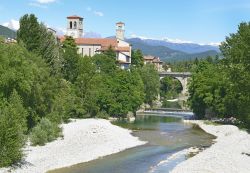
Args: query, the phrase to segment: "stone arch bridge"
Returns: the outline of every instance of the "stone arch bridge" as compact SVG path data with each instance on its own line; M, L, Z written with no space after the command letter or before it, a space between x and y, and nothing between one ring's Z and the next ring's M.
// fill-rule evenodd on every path
M172 77L180 81L181 84L183 89L182 91L182 95L185 96L189 95L188 94L188 80L191 76L192 75L191 72L159 72L160 80L165 77L168 76Z

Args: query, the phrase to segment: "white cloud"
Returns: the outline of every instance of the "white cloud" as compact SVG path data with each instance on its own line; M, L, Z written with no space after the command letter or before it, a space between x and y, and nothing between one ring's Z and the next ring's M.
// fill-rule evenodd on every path
M183 40L176 38L178 39L166 38L168 37L164 38L163 39L163 40L168 42L175 43L180 43L178 44L185 43L195 43L191 41Z
M57 0L29 0L31 1L27 4L30 6L41 8L45 9L49 7L45 4L48 4L53 3L59 1Z
M207 45L216 46L220 46L221 44L221 42L212 42Z
M58 0L37 0L38 3L42 4L46 4L56 2Z
M94 11L94 14L100 17L103 17L104 16L103 12L98 11Z
M44 9L49 8L45 5L43 5L39 3L33 2L31 2L27 5L35 7L44 8Z
M3 23L3 26L5 26L13 30L18 30L20 26L19 23L19 21L14 19L11 19L10 21Z
M152 38L144 36L140 36L135 34L131 34L130 37L133 38L139 38L143 40L150 39L154 39L156 38Z
M93 12L92 13L97 16L102 17L104 16L104 13L100 11L93 10L91 7L87 7L87 9L85 9L89 12Z

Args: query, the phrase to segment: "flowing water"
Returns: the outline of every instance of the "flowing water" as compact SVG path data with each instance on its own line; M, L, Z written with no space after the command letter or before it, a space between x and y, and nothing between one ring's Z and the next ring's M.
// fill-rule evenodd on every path
M50 173L167 173L179 163L187 159L185 149L192 147L207 147L211 145L214 137L206 133L198 127L188 124L183 123L180 118L172 117L163 117L165 114L159 114L163 116L147 115L138 115L135 122L131 123L124 121L120 121L114 122L115 125L134 130L133 135L139 137L142 141L147 141L149 142L145 145L126 150L119 153L108 156L89 162L76 165L68 168L64 168L53 171Z

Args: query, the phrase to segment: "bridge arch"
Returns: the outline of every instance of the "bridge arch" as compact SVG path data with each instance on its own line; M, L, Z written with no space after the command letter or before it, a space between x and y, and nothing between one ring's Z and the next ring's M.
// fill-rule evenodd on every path
M182 92L181 92L183 96L187 96L188 94L188 80L191 76L191 73L189 72L160 72L160 74L159 72L160 80L167 76L170 76L180 81L181 84L183 89Z

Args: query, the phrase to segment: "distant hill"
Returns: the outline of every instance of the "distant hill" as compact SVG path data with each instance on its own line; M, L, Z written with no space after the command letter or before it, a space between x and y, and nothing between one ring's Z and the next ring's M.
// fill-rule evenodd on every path
M10 38L15 39L16 37L16 32L4 26L0 25L0 36L2 36L6 38Z
M188 53L192 50L189 50L189 52L182 51L180 47L178 48L181 50L175 50L166 46L166 44L160 44L161 41L157 42L156 39L157 44L153 45L151 40L150 41L152 43L148 43L149 41L150 40L143 40L139 38L130 38L132 39L127 39L125 40L131 44L132 44L133 49L139 49L146 55L151 55L160 57L162 61L176 61L191 60L197 58L202 59L200 58L204 58L208 56L215 56L219 54L219 53L216 48L215 48L208 49L209 46L203 47L200 45L196 48L199 50L193 50L194 53ZM196 49L195 48L194 44L191 45L192 49ZM188 43L185 43L185 47L189 46L188 45ZM186 50L185 48L183 49Z
M143 39L142 41L147 44L153 46L164 46L174 50L182 51L183 52L192 54L193 53L199 53L208 51L213 50L220 52L219 47L217 46L207 45L203 45L192 43L174 43L167 40L159 40L147 39Z

